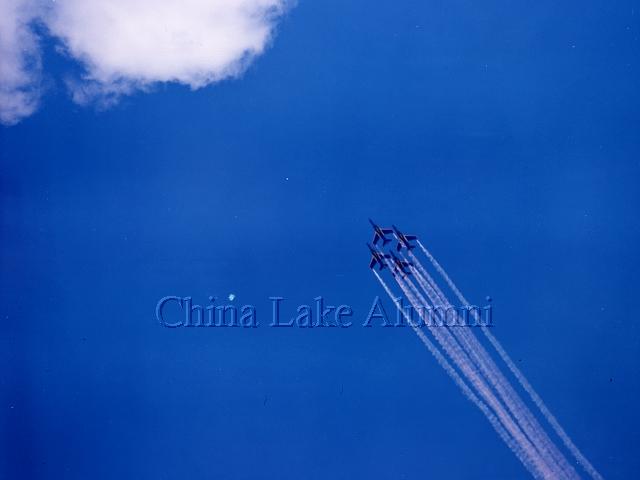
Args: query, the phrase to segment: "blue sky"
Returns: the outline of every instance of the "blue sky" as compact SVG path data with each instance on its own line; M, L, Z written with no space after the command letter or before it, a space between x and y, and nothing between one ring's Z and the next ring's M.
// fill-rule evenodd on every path
M60 39L41 33L42 85L39 107L15 125L0 127L2 355L0 470L6 478L190 478L195 479L320 478L523 478L525 471L472 404L466 400L408 329L268 329L269 295L285 296L285 310L323 295L328 303L353 305L355 322L362 322L375 296L384 294L367 267L368 216L420 235L472 302L493 296L495 333L589 459L608 478L631 478L640 468L637 454L640 333L634 318L638 266L639 142L638 2L434 2L299 2L275 23L275 35L242 75L194 90L174 83L150 83L148 93L132 86L108 109L101 108L99 95L76 104L65 80L87 69L71 55L59 53ZM199 302L235 293L235 304L256 304L260 329L164 329L154 319L155 302L167 295L191 296Z

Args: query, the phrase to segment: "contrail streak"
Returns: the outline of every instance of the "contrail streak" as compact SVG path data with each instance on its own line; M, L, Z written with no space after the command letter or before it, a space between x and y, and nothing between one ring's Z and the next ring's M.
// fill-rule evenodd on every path
M512 436L521 449L523 457L530 461L540 476L546 479L559 478L555 466L545 461L535 447L526 437L512 418L495 396L488 385L484 381L467 355L460 347L447 329L426 325L445 351L493 410L505 428ZM395 276L396 281L406 296L424 321L424 311L418 307L427 303L410 280L404 280L398 276ZM518 453L519 449L513 452Z
M561 426L544 402L531 385L509 356L496 338L489 332L488 328L479 322L481 329L494 348L523 388L528 394L543 416L551 426L566 447L585 471L595 480L604 480L601 475L581 452ZM463 304L468 305L468 302L446 272L421 242L417 241L418 245L437 271L443 278L451 290ZM476 311L471 311L477 322L478 318Z
M528 471L536 478L543 478L538 473L531 461L525 456L520 448L502 425L498 419L484 402L479 398L473 392L446 358L418 327L402 308L387 285L378 273L374 269L374 274L405 319L421 341L434 357L438 363L446 372L467 398L483 413L499 436L515 454Z
M570 479L578 479L577 473L550 439L500 371L484 348L469 329L454 327L450 329L472 359L479 367L481 372L493 387L527 436L543 457L548 465L553 466L557 475ZM446 321L447 311L455 314L456 325L460 318L446 297L420 263L417 257L410 253L413 264L412 268L414 277L425 292L435 307L441 307ZM475 323L479 323L477 318Z

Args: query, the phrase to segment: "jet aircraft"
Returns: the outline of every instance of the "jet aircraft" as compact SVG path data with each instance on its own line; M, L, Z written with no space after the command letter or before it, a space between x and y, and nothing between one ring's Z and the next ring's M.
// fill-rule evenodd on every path
M378 241L382 239L382 244L383 246L390 242L393 238L387 238L387 235L394 233L393 230L394 229L381 227L377 225L370 219L369 220L374 230L373 245L377 245Z
M400 273L403 277L411 274L411 272L406 270L407 267L413 266L413 263L403 260L399 258L391 251L391 257L394 264L394 270L396 273Z
M409 250L413 249L417 246L410 242L417 240L417 235L406 235L399 231L399 228L392 226L394 234L398 241L396 249L401 252L402 248Z
M373 247L368 243L366 243L372 255L369 266L369 268L373 269L377 263L379 266L379 270L385 269L386 263L386 259L391 257L389 256L391 255L381 252Z

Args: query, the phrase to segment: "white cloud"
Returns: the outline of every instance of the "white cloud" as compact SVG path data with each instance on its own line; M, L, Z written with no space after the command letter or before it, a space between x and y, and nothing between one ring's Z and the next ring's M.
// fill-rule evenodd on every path
M31 114L37 108L39 97L40 65L40 57L37 39L33 33L30 25L36 15L35 3L18 0L1 0L0 5L0 122L9 125L15 124L23 118Z
M45 9L40 9L39 17L52 36L57 38L64 52L81 63L84 69L82 77L67 81L74 100L79 103L99 102L108 104L117 101L118 97L139 89L146 89L158 82L177 82L196 89L228 77L235 77L241 74L253 58L262 53L272 37L275 19L284 11L287 0L57 0ZM9 61L0 61L0 112L9 112L0 118L5 123L13 123L35 109L37 68L27 66L38 54L36 37L28 25L39 0L2 0L0 13L0 33L5 23L10 27L0 37L0 54L8 53ZM20 96L25 90L32 93L31 97Z

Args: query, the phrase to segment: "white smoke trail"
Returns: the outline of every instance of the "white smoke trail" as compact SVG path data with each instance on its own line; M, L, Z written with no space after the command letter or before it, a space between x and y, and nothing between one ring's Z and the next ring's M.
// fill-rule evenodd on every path
M379 274L374 269L374 273L378 280L403 316L421 341L429 351L435 358L437 362L446 372L467 398L483 413L499 436L516 455L517 457L534 478L542 478L528 459L523 455L522 451L502 425L498 419L489 408L470 388L446 358L409 317Z
M555 464L564 477L571 479L579 478L576 472L556 446L518 395L484 348L478 341L472 331L467 328L452 328L454 334L469 352L505 404L516 419L523 430L549 463ZM443 297L445 309L452 305Z
M547 464L554 467L556 478L578 479L578 475L573 468L547 435L535 418L521 400L475 336L468 328L459 328L453 327L451 331L479 367L482 373L493 387L527 436L541 454ZM456 323L459 319L457 313L444 294L423 267L416 256L410 253L410 257L413 261L412 270L414 277L434 305L444 311L445 320L448 312L454 312Z
M434 336L449 356L479 393L494 411L504 427L513 437L518 447L514 452L531 462L532 468L536 469L538 475L546 479L559 478L553 464L549 465L539 454L495 396L489 387L480 376L472 362L461 348L448 330L432 326L425 322ZM418 312L423 321L425 321L423 310L419 307L427 303L410 280L403 280L399 276L395 276L396 281L406 296ZM410 287L417 294L418 298L410 292Z
M594 480L604 480L601 475L581 452L561 426L544 402L512 360L499 342L489 331L487 327L480 323L480 327L484 334L523 388L528 394L543 416L551 426L562 441L565 446L572 454L576 460L581 466ZM443 278L449 287L463 304L467 305L468 303L464 296L437 261L420 241L417 242L421 249L430 261L436 270ZM474 319L478 320L477 312L473 311Z

